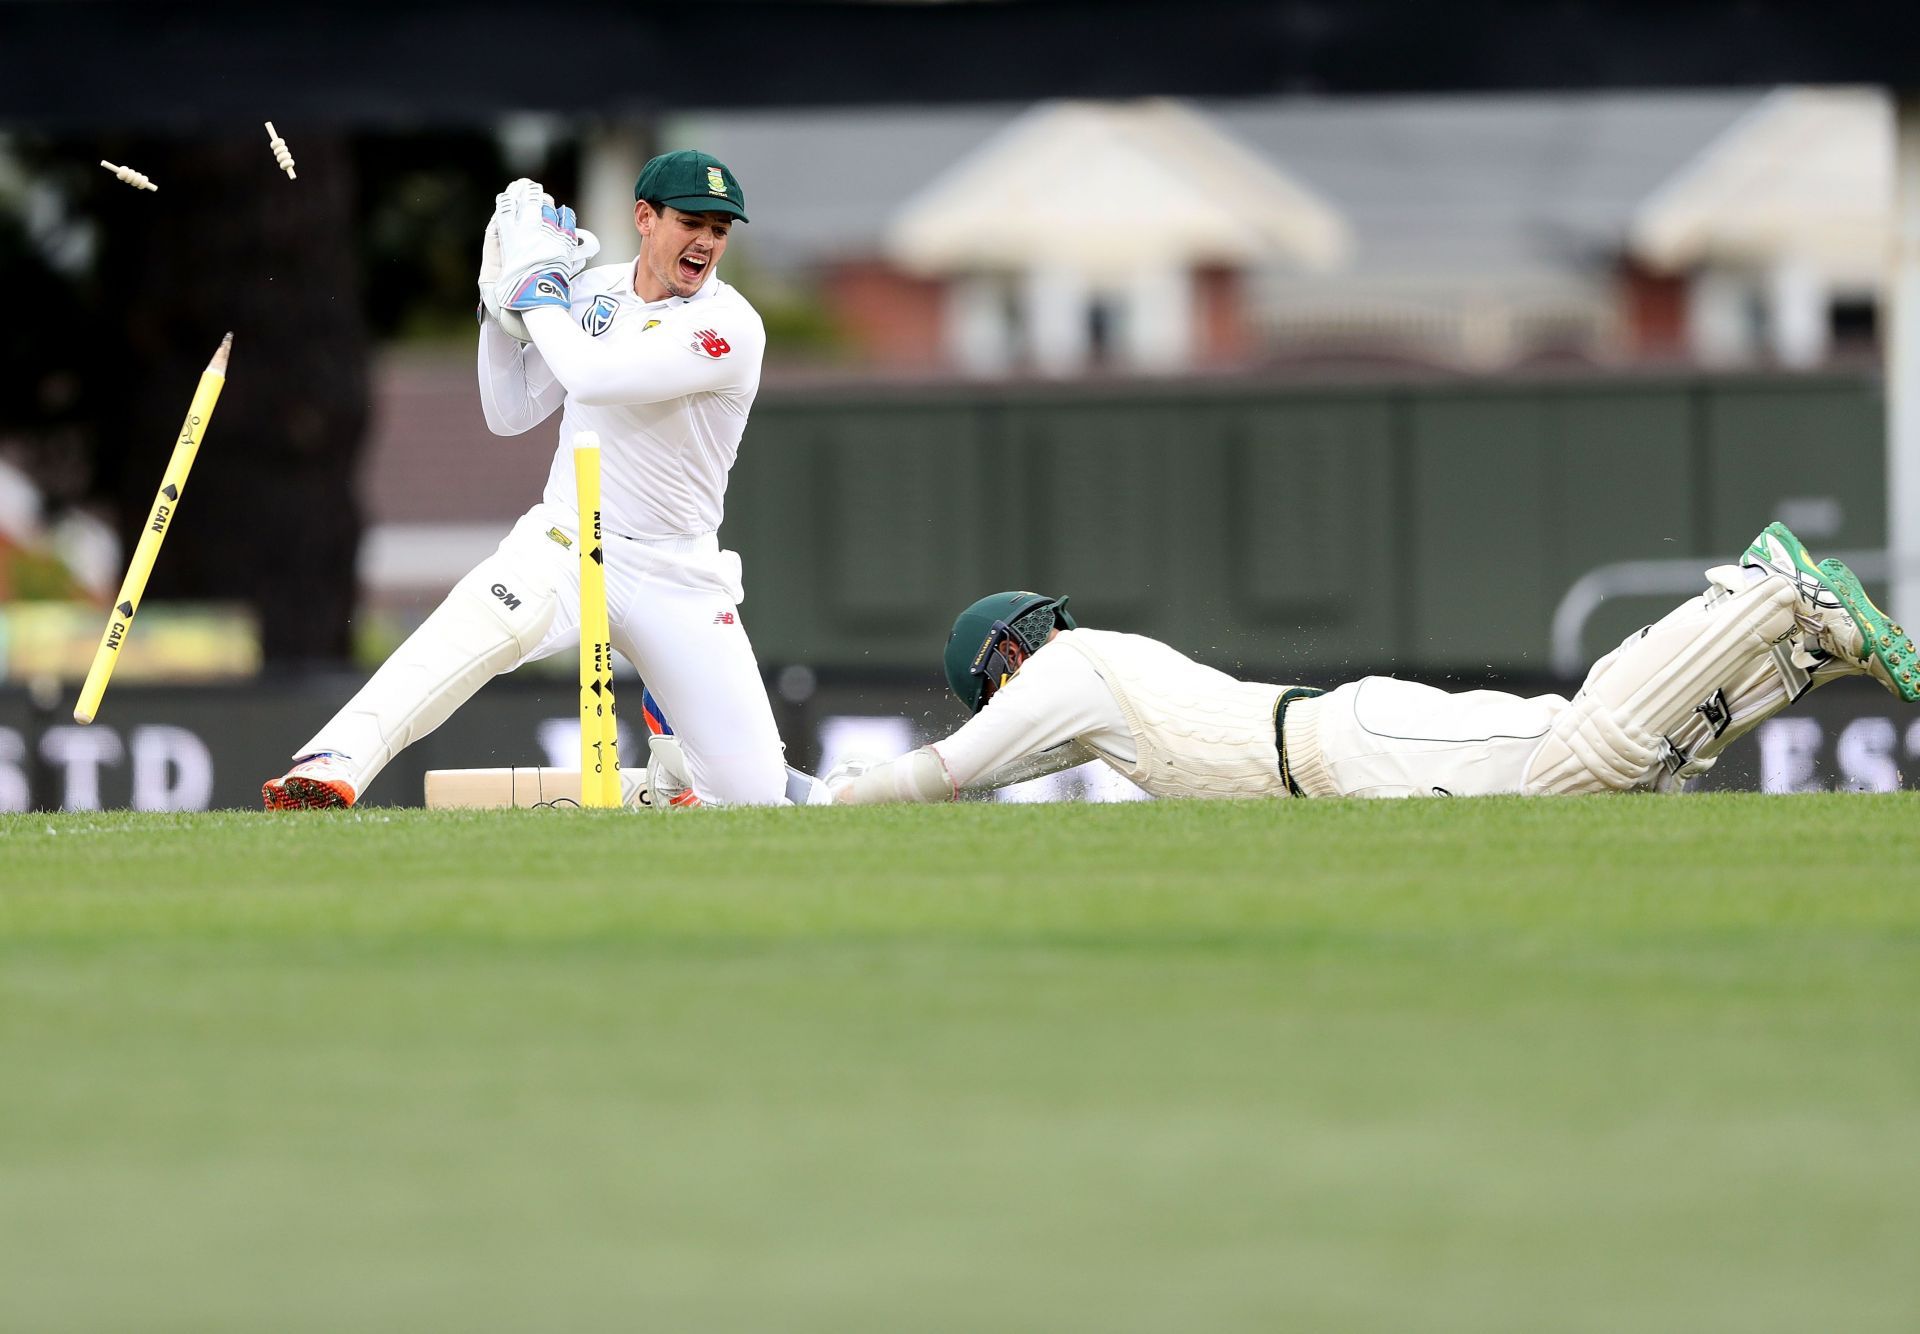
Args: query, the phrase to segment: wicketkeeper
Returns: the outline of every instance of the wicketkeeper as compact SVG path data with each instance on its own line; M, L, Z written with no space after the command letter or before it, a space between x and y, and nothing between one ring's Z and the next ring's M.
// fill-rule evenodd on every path
M1817 563L1785 525L1775 522L1734 563L1707 570L1708 590L1626 640L1594 666L1572 701L1553 694L1528 698L1487 690L1455 693L1375 675L1328 690L1238 681L1148 637L1077 627L1062 598L1015 591L980 599L959 616L944 655L949 686L975 716L950 737L874 767L827 776L839 802L941 801L1099 759L1155 796L1188 798L1559 794L1678 789L1710 768L1728 744L1812 689L1842 676L1867 675L1908 703L1920 699L1920 663L1913 641L1868 598L1852 571L1836 559Z
M531 180L517 180L500 194L483 245L478 380L486 422L497 435L522 434L560 412L559 442L543 497L334 718L296 752L293 769L263 786L268 809L350 806L398 751L435 729L492 676L578 643L578 517L569 441L589 429L601 438L607 598L613 643L637 668L675 723L694 790L703 802L776 805L789 799L783 749L743 619L740 560L718 543L726 485L760 381L766 334L749 302L715 274L734 224L748 221L741 186L718 159L690 149L656 157L643 168L635 187L636 260L586 268L599 243ZM802 799L812 781L794 778Z

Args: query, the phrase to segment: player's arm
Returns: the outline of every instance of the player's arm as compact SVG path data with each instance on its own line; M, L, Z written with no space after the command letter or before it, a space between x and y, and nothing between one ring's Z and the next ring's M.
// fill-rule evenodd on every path
M502 309L500 283L503 271L502 219L511 216L519 203L540 191L536 182L516 181L496 197L495 214L485 229L477 285L479 304L478 380L483 412L488 428L497 435L516 435L531 429L560 406L566 394L533 347L519 314ZM564 238L556 231L553 241L563 272L573 272L576 257L581 264L599 247L591 234L569 254Z
M1000 767L975 778L963 786L965 791L988 791L1045 777L1098 759L1093 750L1077 739L1072 739L1058 745Z
M491 319L481 323L478 356L478 380L482 408L488 429L498 436L522 434L550 416L563 403L567 392L548 367L537 348L521 344Z
M499 240L499 275L490 287L502 319L510 314L522 324L544 367L565 396L586 407L664 402L697 393L756 388L765 337L756 315L742 303L712 302L713 311L667 320L656 336L595 338L576 324L571 313L571 284L598 241L576 228L572 208L556 205L535 181L515 180L496 198L495 227Z
M546 365L575 401L588 406L656 403L699 393L746 389L757 384L765 334L749 313L745 318L736 306L711 323L688 324L677 320L646 335L624 339L596 339L579 327L566 312L550 307L525 311L526 324Z
M948 738L868 770L835 789L836 801L846 804L953 800L961 790L997 786L1055 770L1029 768L1032 759L1044 755L1065 759L1056 749L1076 753L1075 764L1090 758L1074 740L1096 717L1090 706L1111 696L1104 682L1086 659L1068 650L1043 648L1034 654L1014 677L996 691L987 706Z

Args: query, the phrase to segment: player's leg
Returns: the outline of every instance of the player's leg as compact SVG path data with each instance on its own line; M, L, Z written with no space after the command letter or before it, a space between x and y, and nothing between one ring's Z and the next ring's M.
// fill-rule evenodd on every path
M1838 562L1817 563L1786 527L1776 522L1753 541L1739 564L1708 570L1709 590L1632 637L1598 663L1529 766L1529 791L1583 792L1644 788L1671 790L1709 769L1725 746L1821 684L1846 675L1869 675L1902 699L1920 698L1913 642L1868 600L1850 571Z
M711 589L686 587L651 576L628 581L610 573L610 603L619 603L611 624L616 648L637 666L680 743L693 793L701 803L729 805L774 805L788 801L783 748L750 641L734 603Z
M545 537L545 527L531 514L522 519L494 553L462 578L439 606L370 678L366 685L295 754L296 763L286 776L266 782L262 795L268 810L350 806L399 751L433 731L492 677L531 658L544 656L577 636L576 564L568 551Z
M658 809L695 807L702 804L695 793L685 754L663 709L648 691L642 690L642 714L649 736L648 761L645 772L646 804ZM786 800L793 805L834 805L833 793L822 779L786 765Z
M1286 720L1288 772L1308 795L1391 795L1517 791L1563 793L1640 789L1675 790L1708 769L1726 746L1818 685L1848 675L1868 675L1903 700L1920 700L1920 668L1912 640L1869 600L1850 570L1837 561L1816 562L1788 529L1776 522L1751 543L1740 564L1708 571L1710 590L1629 638L1594 666L1573 702L1552 695L1529 700L1487 691L1455 695L1385 678L1369 678L1290 706Z
M1783 523L1774 522L1758 536L1743 555L1740 565L1747 570L1774 570L1794 580L1802 602L1796 613L1802 633L1796 639L1813 687L1846 675L1867 675L1904 702L1920 702L1920 658L1909 635L1872 601L1850 568L1834 558L1818 562Z
M1559 696L1524 697L1484 690L1456 693L1386 677L1366 677L1313 698L1291 700L1284 718L1287 773L1305 795L1384 797L1509 793L1521 791L1528 761L1567 702Z

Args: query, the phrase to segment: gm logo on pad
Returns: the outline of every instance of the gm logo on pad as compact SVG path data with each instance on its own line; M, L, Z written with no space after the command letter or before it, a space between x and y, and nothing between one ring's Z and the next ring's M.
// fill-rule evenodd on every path
M590 336L597 337L605 333L611 326L617 313L618 305L616 298L608 294L602 294L597 296L581 317L581 326Z

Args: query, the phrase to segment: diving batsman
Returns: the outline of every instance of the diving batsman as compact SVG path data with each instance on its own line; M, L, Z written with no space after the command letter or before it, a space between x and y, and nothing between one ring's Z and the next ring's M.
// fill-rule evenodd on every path
M1706 571L1707 590L1632 636L1594 665L1573 699L1478 690L1456 693L1372 675L1329 689L1238 681L1148 637L1077 626L1064 598L1012 591L982 598L959 615L944 653L948 685L974 716L949 737L872 767L844 765L826 778L836 801L848 804L945 801L1098 759L1158 797L1218 798L1673 792L1709 770L1727 746L1810 691L1844 676L1867 676L1905 702L1920 700L1920 659L1912 639L1872 602L1851 570L1838 560L1817 561L1783 523L1774 522L1756 537L1736 562Z

